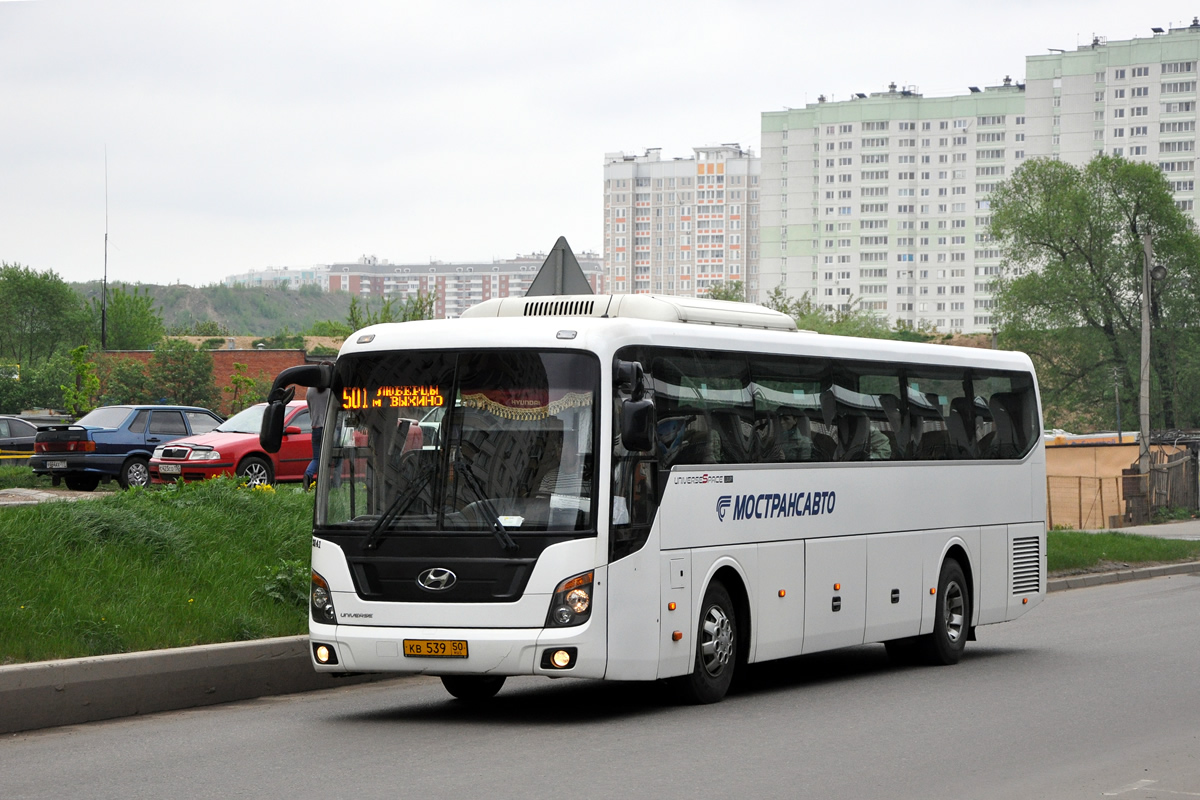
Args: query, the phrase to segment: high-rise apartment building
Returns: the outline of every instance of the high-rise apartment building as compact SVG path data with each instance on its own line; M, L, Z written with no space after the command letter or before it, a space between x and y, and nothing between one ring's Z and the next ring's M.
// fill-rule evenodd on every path
M926 98L912 88L897 88L840 102L826 102L824 97L804 108L763 114L760 300L776 285L796 299L805 295L826 308L846 310L856 306L912 325L959 331L989 330L991 323L991 282L999 269L998 254L988 241L987 196L1027 155L1024 87L1006 78L1000 85L953 97Z
M1102 152L1157 164L1170 182L1178 208L1194 214L1197 65L1200 60L1200 19L1187 27L1151 30L1151 37L1113 42L1097 36L1086 46L1026 58L1026 83L1012 81L950 97L927 98L910 88L865 95L762 115L761 257L757 299L761 302L776 285L797 299L805 294L828 308L846 309L854 305L915 326L936 326L939 330L977 332L993 329L991 283L1000 272L999 253L988 237L990 192L1027 158L1050 157L1081 165Z
M1178 208L1194 213L1197 106L1197 64L1200 59L1200 20L1194 20L1190 26L1170 29L1152 28L1152 37L1112 42L1096 36L1088 46L1026 58L1026 107L1029 152L1081 164L1100 153L1119 155L1131 160L1157 164L1171 184Z
M758 291L758 257L759 159L736 144L694 148L694 158L662 160L660 148L647 149L641 156L618 152L605 154L604 177L604 269L612 293L652 293L702 297L712 285L741 280L752 291Z

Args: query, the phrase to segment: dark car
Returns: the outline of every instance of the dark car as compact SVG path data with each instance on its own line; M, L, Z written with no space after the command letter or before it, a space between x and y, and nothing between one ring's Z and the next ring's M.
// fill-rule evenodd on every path
M24 465L34 450L35 434L38 428L28 421L12 416L0 415L0 465Z
M92 491L103 480L117 479L122 488L148 485L150 481L149 460L154 449L164 443L186 436L208 432L224 421L208 409L184 406L144 406L122 405L97 408L72 425L43 426L36 434L34 454L29 461L34 473L53 476L56 484L60 478L73 490Z

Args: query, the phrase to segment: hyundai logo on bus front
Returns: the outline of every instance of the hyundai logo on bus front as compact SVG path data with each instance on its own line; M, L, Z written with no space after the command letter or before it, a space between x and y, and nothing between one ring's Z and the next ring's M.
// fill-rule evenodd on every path
M431 568L424 571L418 576L417 581L418 585L422 588L429 591L442 591L451 588L456 582L456 575L448 569L442 568Z
M784 518L829 514L833 512L836 502L836 493L832 491L749 494L736 496L724 495L717 499L716 511L719 521L723 522L728 508L733 507L733 520Z

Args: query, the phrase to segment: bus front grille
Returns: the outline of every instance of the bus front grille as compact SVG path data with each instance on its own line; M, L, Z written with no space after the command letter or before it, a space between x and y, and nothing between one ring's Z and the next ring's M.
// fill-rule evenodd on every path
M1012 546L1012 595L1018 595L1038 592L1040 587L1040 547L1039 536L1014 538Z

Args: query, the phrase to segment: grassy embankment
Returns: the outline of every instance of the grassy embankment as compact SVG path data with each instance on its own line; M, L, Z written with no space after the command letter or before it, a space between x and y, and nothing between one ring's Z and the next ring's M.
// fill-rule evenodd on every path
M123 492L75 501L0 508L0 557L5 579L0 586L0 664L133 651L299 634L305 631L313 496L297 488L250 490L228 479L176 487Z
M311 529L312 495L292 487L271 491L244 489L230 479L199 484L115 493L76 501L0 508L0 562L5 568L0 591L0 664L94 655L299 634L306 630L309 536ZM1200 559L1200 543L1129 535L1053 531L1048 534L1048 562L1050 573L1161 562ZM39 486L27 470L0 474L0 488Z
M1200 541L1172 540L1117 532L1095 533L1066 530L1055 530L1048 533L1047 547L1048 569L1050 573L1085 571L1108 567L1114 569L1150 564L1195 560L1200 560Z

